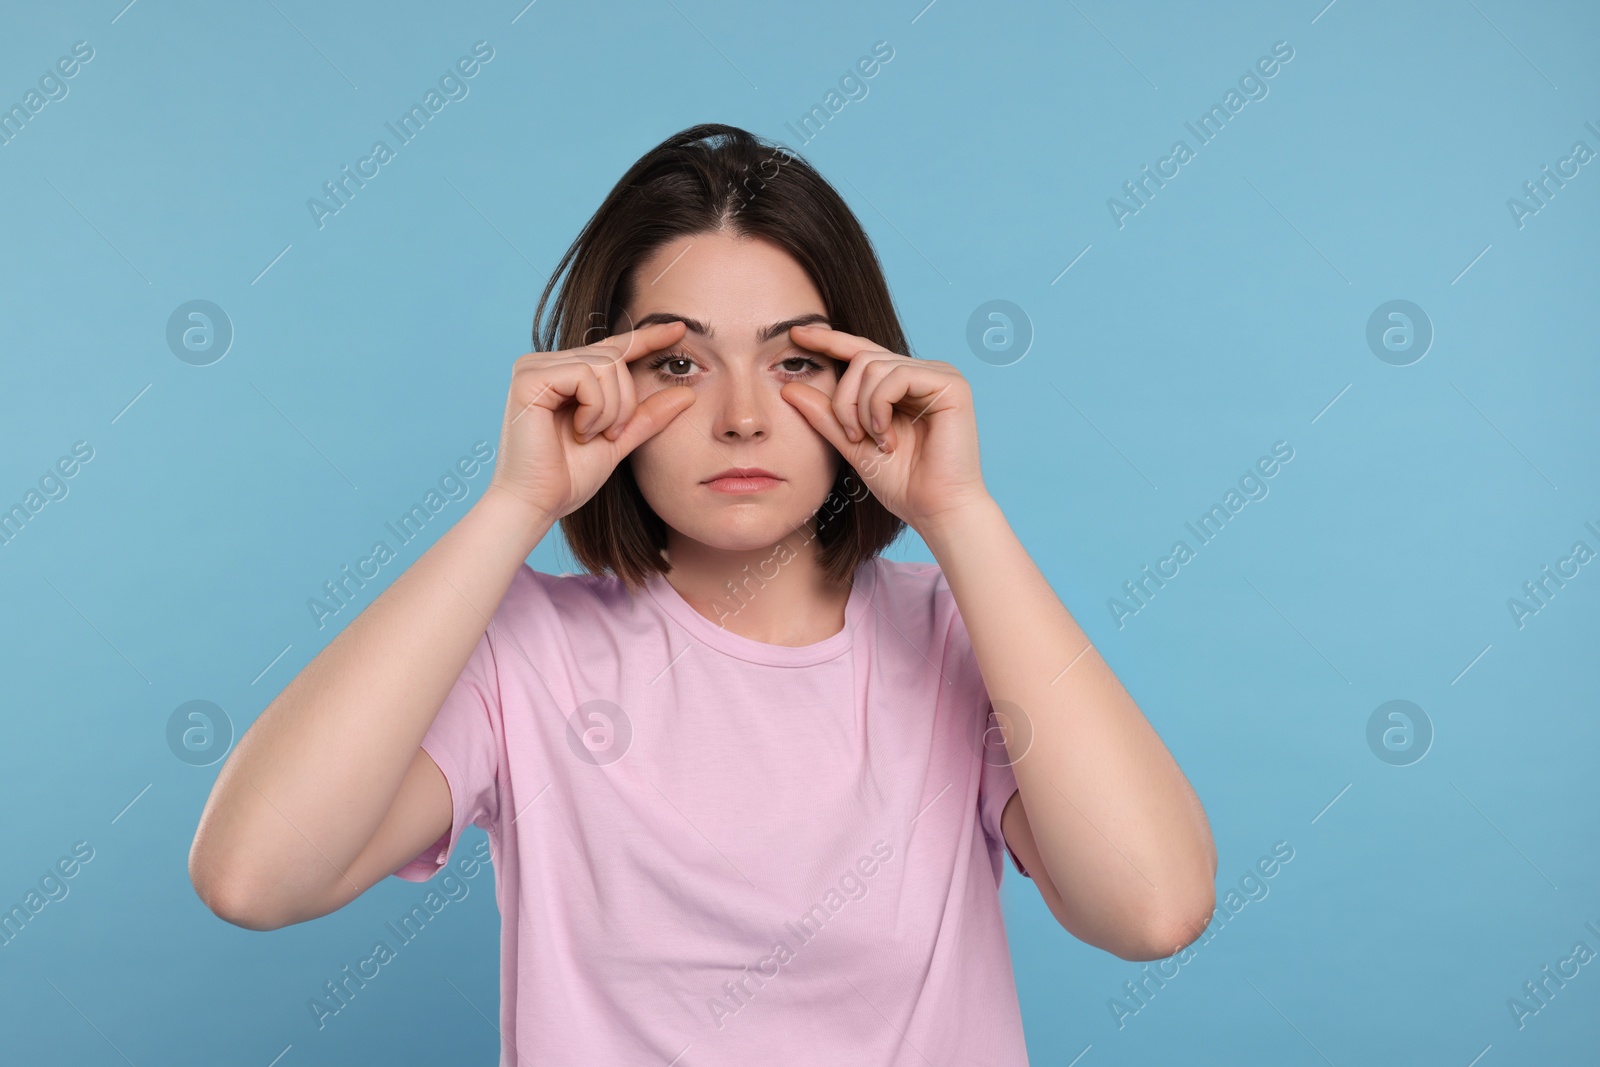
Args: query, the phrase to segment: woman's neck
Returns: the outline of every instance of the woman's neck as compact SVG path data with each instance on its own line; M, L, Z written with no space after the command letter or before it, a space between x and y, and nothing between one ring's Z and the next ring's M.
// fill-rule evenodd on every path
M763 643L795 647L817 643L843 630L850 586L831 584L819 564L816 538L808 529L800 529L775 545L750 551L717 550L669 532L668 559L672 567L664 579L699 613L733 634Z

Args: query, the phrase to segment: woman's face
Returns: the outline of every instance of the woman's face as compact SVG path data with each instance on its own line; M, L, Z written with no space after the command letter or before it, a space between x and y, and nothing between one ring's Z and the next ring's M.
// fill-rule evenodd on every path
M798 380L832 396L842 369L836 361L792 344L786 327L800 320L827 323L823 301L802 266L785 251L764 239L704 233L674 240L637 265L634 296L620 329L637 328L659 317L688 322L681 342L629 363L638 401L664 388L683 385L695 391L695 402L630 454L634 476L647 503L674 532L725 552L768 548L805 524L823 505L843 458L779 393L785 383ZM707 481L732 467L770 471L779 481L757 492L731 493L713 488Z

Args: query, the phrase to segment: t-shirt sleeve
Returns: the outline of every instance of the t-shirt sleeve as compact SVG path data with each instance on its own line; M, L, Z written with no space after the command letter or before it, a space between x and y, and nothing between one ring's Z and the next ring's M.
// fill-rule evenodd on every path
M395 876L412 881L427 881L447 863L468 823L489 830L498 815L498 794L500 738L500 693L493 645L488 631L480 639L420 744L442 771L451 793L452 819L450 828L423 852L394 872Z
M984 764L981 772L978 799L980 819L985 834L996 847L1004 847L1011 857L1014 866L1025 878L1031 876L1004 838L1001 823L1003 811L1008 801L1018 788L1011 765L1006 758L1006 751L997 733L991 730L989 736L995 739L993 743L984 746ZM988 713L987 703L984 712Z

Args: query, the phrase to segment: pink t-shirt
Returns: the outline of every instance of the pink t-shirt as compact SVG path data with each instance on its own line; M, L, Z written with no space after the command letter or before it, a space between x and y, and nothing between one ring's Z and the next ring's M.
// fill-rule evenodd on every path
M422 743L450 784L454 815L449 833L395 874L422 882L444 867L467 823L488 830L501 917L501 1064L670 1064L679 1067L768 1063L1026 1065L1022 1023L998 896L1005 852L999 817L1017 784L1000 746L983 755L990 704L964 624L940 568L879 558L858 568L841 632L803 648L772 645L739 636L698 613L660 575L636 598L613 576L547 574L522 567ZM745 597L764 595L753 577Z

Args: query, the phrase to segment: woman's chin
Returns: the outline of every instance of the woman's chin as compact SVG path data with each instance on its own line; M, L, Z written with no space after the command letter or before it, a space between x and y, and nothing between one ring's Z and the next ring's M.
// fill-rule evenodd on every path
M804 536L805 516L794 517L792 521L775 520L772 515L747 514L742 516L728 514L719 522L708 524L701 515L698 521L679 526L668 523L683 536L711 550L730 553L746 553L767 549L794 535Z

